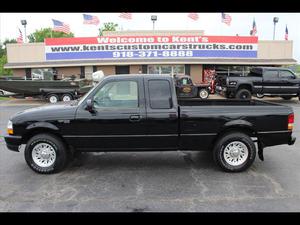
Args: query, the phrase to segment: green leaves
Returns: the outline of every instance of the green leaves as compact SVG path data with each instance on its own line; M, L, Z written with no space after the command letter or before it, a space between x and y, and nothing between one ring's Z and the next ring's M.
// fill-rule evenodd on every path
M47 38L55 38L70 37L74 37L74 34L71 32L70 34L62 33L64 32L53 31L52 28L43 28L39 30L37 30L33 33L28 36L29 41L30 43L37 42L44 42L44 39Z
M99 29L99 36L103 36L103 31L116 31L116 29L118 26L119 25L112 22L106 22L108 23L104 23L103 27Z

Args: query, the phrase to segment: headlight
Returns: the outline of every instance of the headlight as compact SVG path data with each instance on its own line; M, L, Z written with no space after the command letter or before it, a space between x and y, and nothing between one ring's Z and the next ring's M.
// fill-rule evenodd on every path
M229 85L236 85L238 83L235 81L231 81L230 80Z
M13 133L13 125L12 121L9 120L7 126L7 133L12 135Z

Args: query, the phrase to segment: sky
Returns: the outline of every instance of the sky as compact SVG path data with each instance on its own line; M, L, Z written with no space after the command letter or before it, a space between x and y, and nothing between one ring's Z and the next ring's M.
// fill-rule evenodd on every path
M231 26L221 23L221 13L198 13L199 19L195 21L187 17L188 13L136 13L132 12L132 20L123 19L119 17L120 13L94 13L84 12L84 13L98 16L100 23L98 26L92 25L83 25L83 13L0 13L0 40L3 41L7 38L17 38L19 27L24 35L24 28L20 22L23 18L27 20L26 33L28 35L38 29L48 27L53 27L52 19L56 19L70 25L71 30L75 35L75 37L94 37L98 35L98 29L106 22L113 22L119 24L119 30L153 30L153 24L151 20L151 15L157 15L157 20L155 23L155 30L204 30L205 35L235 36L237 34L240 36L249 36L249 33L252 28L253 19L255 19L257 30L257 35L260 40L273 40L273 30L274 28L273 17L279 17L279 21L276 25L275 34L275 40L284 40L285 30L287 24L289 35L289 40L293 40L293 57L300 64L300 13L233 13L227 12L232 18Z

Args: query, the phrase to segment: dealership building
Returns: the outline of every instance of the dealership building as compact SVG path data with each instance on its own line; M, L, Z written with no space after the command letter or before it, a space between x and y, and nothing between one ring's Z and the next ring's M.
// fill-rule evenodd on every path
M183 74L190 75L195 83L209 82L215 72L246 74L252 66L284 66L298 63L293 57L293 40L260 40L256 37L248 36L213 36L205 35L203 30L184 30L178 31L159 30L155 31L115 31L105 32L102 37L80 38L47 38L44 43L7 44L7 55L8 61L4 67L12 69L14 76L30 78L46 73L55 74L55 80L74 75L79 78L91 79L93 72L102 70L105 75L129 73L134 74L146 73L151 74L155 73L162 74Z

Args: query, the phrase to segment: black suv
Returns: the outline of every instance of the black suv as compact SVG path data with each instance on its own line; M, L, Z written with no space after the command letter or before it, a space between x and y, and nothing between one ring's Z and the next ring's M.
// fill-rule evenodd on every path
M281 97L286 100L290 99L298 96L300 101L300 78L290 70L286 68L276 67L253 67L247 75L247 76L230 75L228 76L221 75L217 75L216 80L216 89L219 93L223 93L227 98L234 97L240 99L250 99L252 95L256 95L258 98L262 98L265 96L277 97Z

